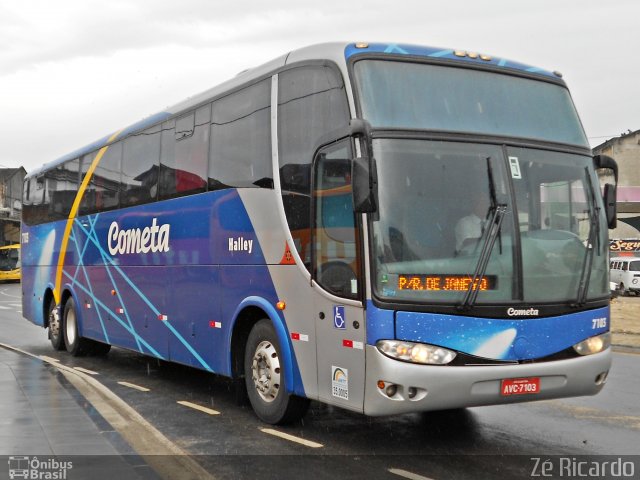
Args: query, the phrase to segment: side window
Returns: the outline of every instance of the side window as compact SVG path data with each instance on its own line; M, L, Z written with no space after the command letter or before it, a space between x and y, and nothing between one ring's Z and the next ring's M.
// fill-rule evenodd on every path
M318 283L330 292L343 297L357 298L358 290L358 275L359 269L356 240L358 238L352 200L350 150L349 141L345 140L324 149L318 154L314 167L314 215L313 244L315 248L313 255L314 263L314 275Z
M44 200L45 186L45 179L43 175L25 180L23 193L22 220L26 225L33 225L41 223L47 220L48 212L48 207Z
M209 190L226 188L253 187L273 188L271 153L270 79L267 79L214 102L211 129L212 144L208 175Z
M158 167L160 155L160 142L161 132L160 127L157 126L131 136L125 140L122 167L122 193L121 206L126 207L155 201L157 197L158 181Z
M78 187L78 160L72 160L58 166L46 172L43 177L38 178L36 184L36 195L41 202L38 211L37 223L61 220L68 218L70 210L77 193Z
M79 208L78 215L83 215L101 211L113 209L119 207L120 183L120 170L122 155L122 143L118 142L108 147L99 162L95 170L85 191ZM83 172L85 175L93 160L99 153L96 152L83 158Z
M311 182L311 166L318 141L326 134L347 124L350 118L344 84L340 75L336 70L326 66L308 66L295 68L279 73L278 100L278 138L280 178L285 212L297 251L307 267L311 266L310 238Z
M624 271L628 271L628 262L624 261L623 260L621 269Z
M202 192L206 191L206 180L209 144L209 127L211 119L211 105L205 105L194 112L190 112L174 121L165 122L162 127L160 171L160 191L159 195L161 199L169 198Z

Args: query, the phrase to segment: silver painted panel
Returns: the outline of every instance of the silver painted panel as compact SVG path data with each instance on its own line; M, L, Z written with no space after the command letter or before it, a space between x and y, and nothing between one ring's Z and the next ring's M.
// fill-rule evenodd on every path
M595 380L598 375L609 371L611 364L611 350L593 355L572 359L541 363L499 366L480 366L458 367L418 365L394 360L381 354L375 346L366 346L367 364L366 394L364 413L373 416L410 412L451 409L485 405L507 404L520 402L597 394L604 385L597 385ZM540 377L540 394L501 396L501 379ZM379 380L398 385L398 393L390 398L376 386ZM416 388L418 393L414 399L409 399L407 394L410 386Z

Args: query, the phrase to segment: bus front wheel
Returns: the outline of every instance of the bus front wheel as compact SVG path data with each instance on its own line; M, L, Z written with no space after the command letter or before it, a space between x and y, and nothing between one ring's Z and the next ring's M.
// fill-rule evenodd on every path
M309 400L289 394L284 386L285 370L281 360L281 350L276 333L268 319L263 319L254 325L247 339L244 362L244 369L247 392L252 407L258 417L265 422L271 424L282 424L294 422L303 417L309 405Z

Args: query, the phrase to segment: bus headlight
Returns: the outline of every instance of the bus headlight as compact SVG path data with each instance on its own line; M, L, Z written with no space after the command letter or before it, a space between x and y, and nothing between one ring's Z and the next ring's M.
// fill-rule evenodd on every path
M603 334L586 339L574 345L573 347L576 352L581 355L589 355L593 354L598 353L605 350L610 346L611 342L611 336L609 332Z
M437 365L445 365L451 362L456 357L456 353L450 350L440 347L426 344L395 340L379 340L376 345L379 351L388 357L409 362L415 363Z

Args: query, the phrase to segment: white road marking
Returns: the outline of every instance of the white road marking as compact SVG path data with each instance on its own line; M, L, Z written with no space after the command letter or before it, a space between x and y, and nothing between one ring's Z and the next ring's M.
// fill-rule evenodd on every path
M80 367L73 367L74 369L87 374L92 375L99 375L99 373L94 371L90 370Z
M151 389L130 383L129 382L119 381L118 384L129 388L135 389L142 392L147 392Z
M45 361L50 362L59 362L59 359L58 359L43 355L40 355L39 359L40 358Z
M390 468L392 469L388 469L389 472L395 475L412 480L433 480L428 477L423 476L415 473L400 469Z
M221 413L220 412L191 402L185 401L177 401L178 404L197 410L206 413L210 415L218 415Z
M308 440L269 428L260 428L261 431L268 434L290 441L312 448L321 448L325 445L319 443Z
M0 310L12 310L12 308L2 305L0 305Z

